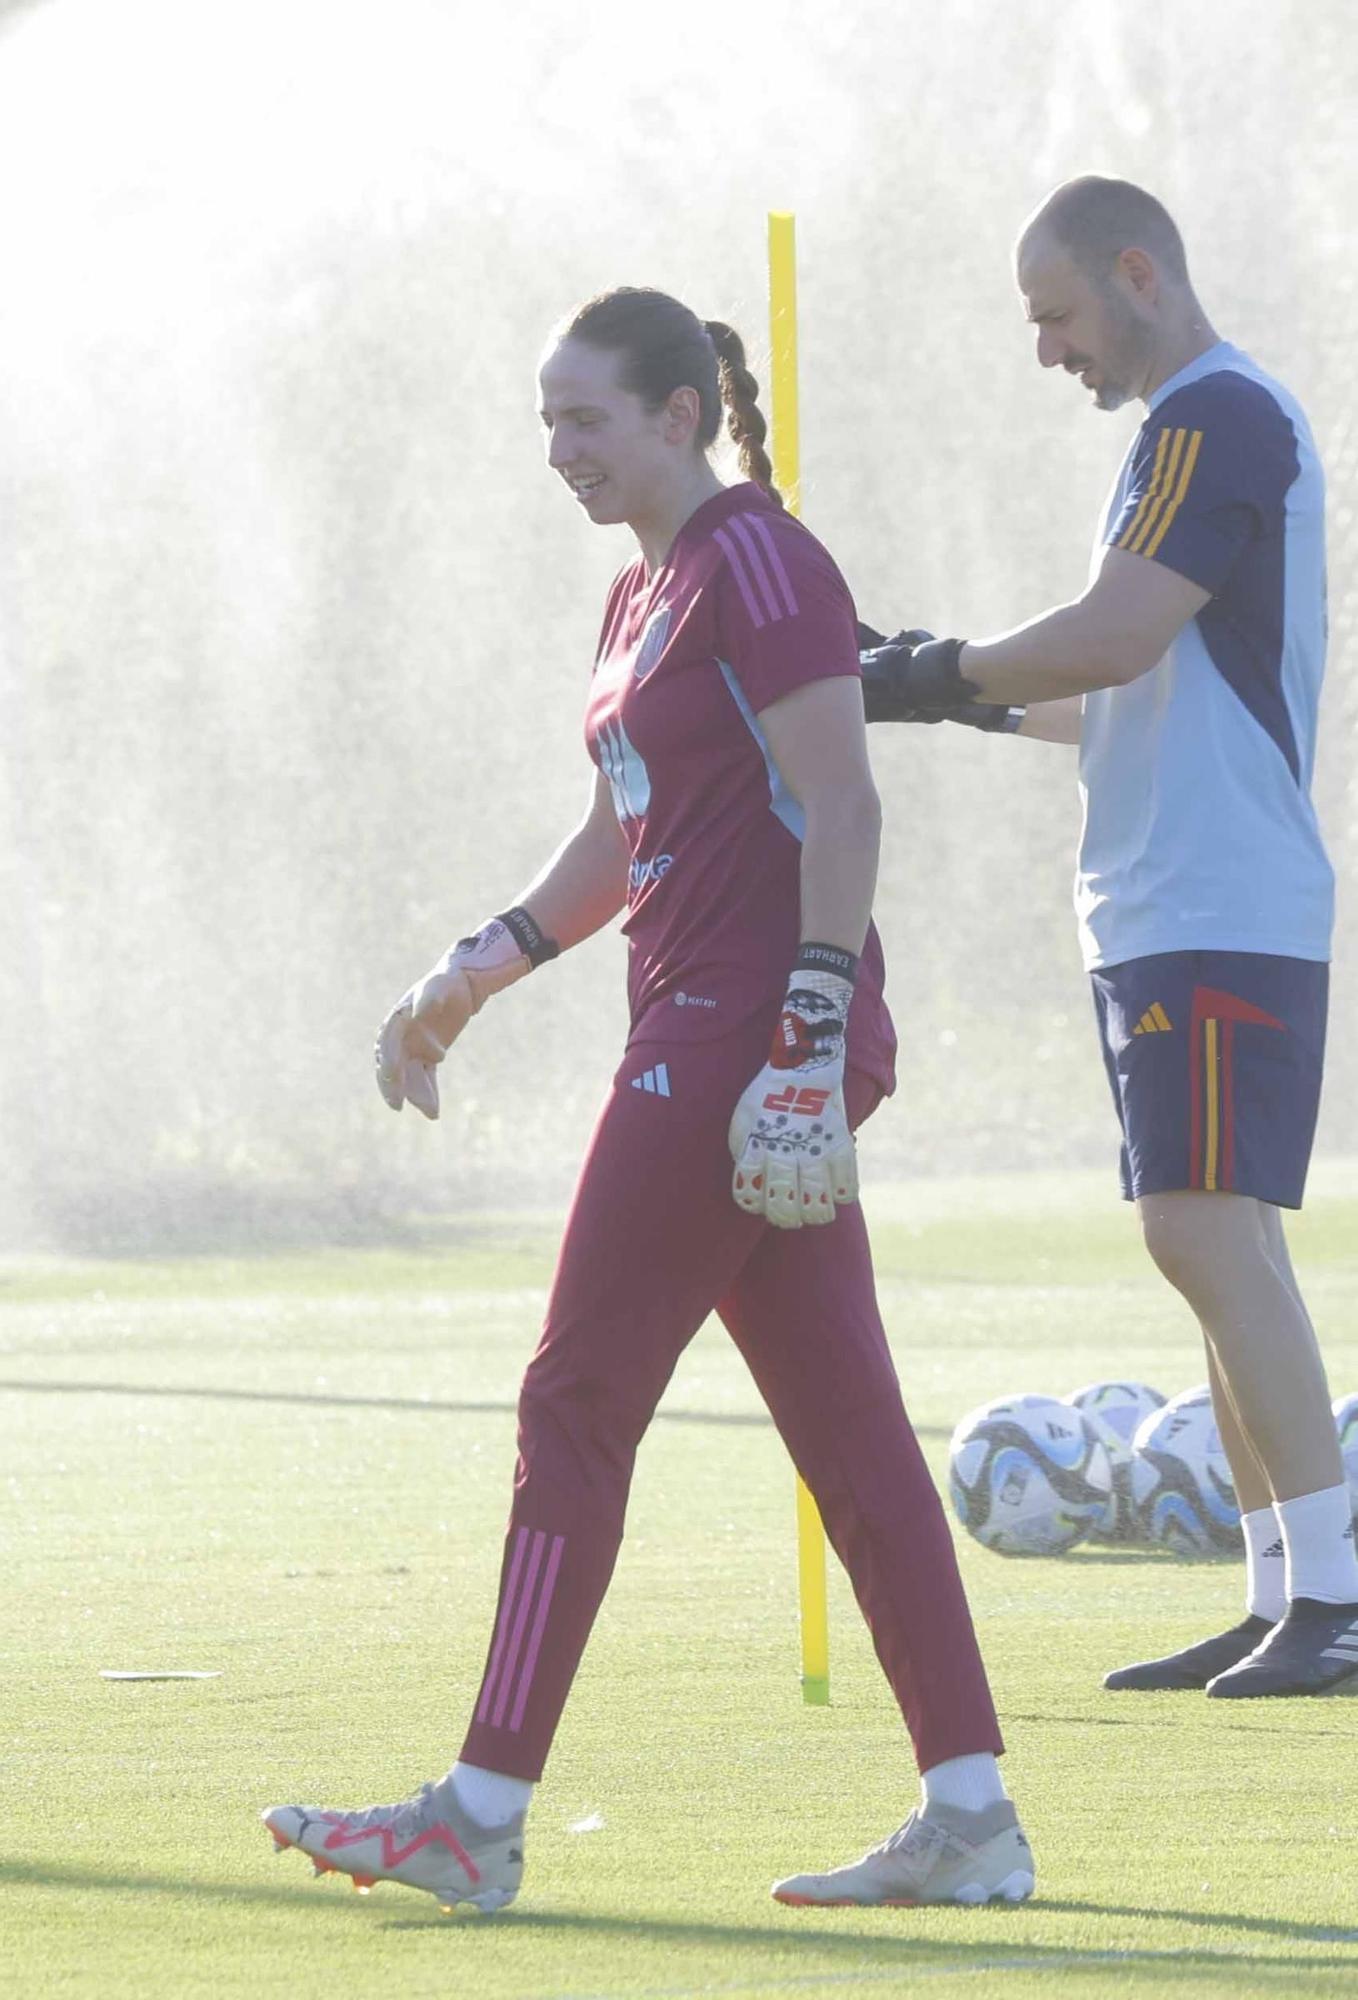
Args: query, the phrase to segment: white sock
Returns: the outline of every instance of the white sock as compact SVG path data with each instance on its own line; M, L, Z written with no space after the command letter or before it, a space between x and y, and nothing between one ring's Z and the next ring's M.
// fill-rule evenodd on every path
M1247 1573L1246 1603L1248 1612L1276 1624L1285 1614L1288 1597L1284 1543L1277 1517L1271 1505L1241 1514L1241 1526L1245 1537Z
M444 1783L450 1783L458 1803L471 1818L483 1827L501 1826L527 1808L534 1791L534 1782L459 1762L452 1769Z
M932 1767L922 1775L923 1801L926 1810L932 1804L943 1804L965 1810L979 1811L1008 1797L995 1758L991 1753L976 1753L950 1758Z
M1301 1597L1337 1604L1358 1603L1358 1556L1355 1552L1353 1514L1348 1485L1342 1484L1274 1504L1285 1546L1286 1584L1288 1601Z

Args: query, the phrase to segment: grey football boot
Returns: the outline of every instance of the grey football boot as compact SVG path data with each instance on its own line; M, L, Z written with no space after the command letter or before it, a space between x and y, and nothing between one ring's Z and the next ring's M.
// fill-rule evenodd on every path
M1035 1880L1032 1854L1011 1802L1005 1799L977 1812L936 1804L912 1814L901 1828L853 1864L821 1874L800 1874L774 1884L774 1899L794 1907L873 1906L909 1906L944 1903L976 1905L995 1900L1017 1903L1032 1895Z
M350 1811L325 1810L319 1807L278 1806L261 1813L279 1851L295 1846L312 1858L316 1874L342 1872L362 1894L378 1880L392 1881L433 1894L445 1910L466 1902L486 1914L507 1906L517 1894L523 1874L523 1812L499 1827L482 1827L461 1809L447 1780L424 1786L408 1800Z

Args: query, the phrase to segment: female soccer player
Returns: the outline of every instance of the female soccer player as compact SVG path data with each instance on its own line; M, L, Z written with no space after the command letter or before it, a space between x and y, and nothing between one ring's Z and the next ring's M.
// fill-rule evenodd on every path
M854 610L838 568L773 490L756 387L736 333L656 291L624 288L591 300L550 341L538 383L548 462L595 525L626 523L640 547L608 596L584 728L596 775L585 817L512 907L457 943L386 1019L377 1044L378 1083L388 1104L438 1116L437 1064L484 1001L627 910L631 1032L581 1170L539 1345L522 1385L514 1493L488 1662L458 1763L407 1801L353 1812L279 1806L263 1814L275 1838L365 1886L382 1877L491 1911L512 1901L521 1882L524 1817L618 1552L634 1455L682 1349L715 1309L743 1354L849 1574L924 1773L921 1808L854 1866L779 1883L773 1894L791 1904L1020 1900L1033 1889L1032 1859L994 1761L1002 1745L945 1518L905 1412L876 1305L851 1132L893 1086L894 1035L883 1001L883 956L870 920L880 814L866 756ZM724 488L708 460L724 413L747 479Z

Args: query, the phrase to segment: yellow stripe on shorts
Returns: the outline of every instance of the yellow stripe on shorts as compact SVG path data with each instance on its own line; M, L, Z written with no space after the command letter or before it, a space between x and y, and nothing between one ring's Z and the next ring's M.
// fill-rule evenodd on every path
M1206 1137L1203 1186L1207 1191L1215 1191L1218 1183L1220 1105L1220 1084L1218 1066L1218 1048L1219 1022L1210 1016L1203 1023L1204 1040L1206 1107Z

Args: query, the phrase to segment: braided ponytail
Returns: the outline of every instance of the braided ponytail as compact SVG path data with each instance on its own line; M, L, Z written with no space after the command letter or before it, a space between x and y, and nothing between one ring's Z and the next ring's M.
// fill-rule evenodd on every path
M781 507L783 498L774 484L772 467L765 445L768 424L757 402L759 384L749 369L742 340L728 324L710 319L703 324L717 354L719 390L726 411L727 432L737 446L740 468L744 476L758 485Z

